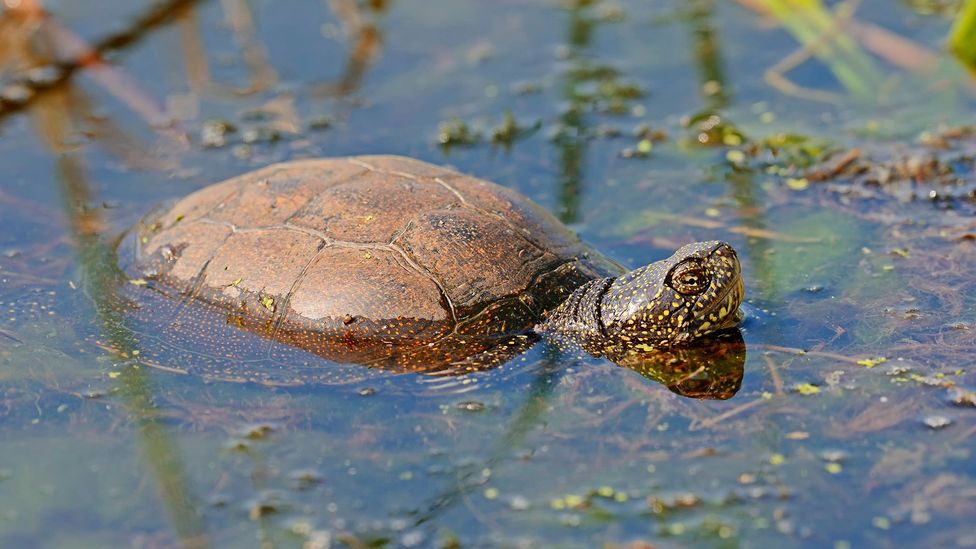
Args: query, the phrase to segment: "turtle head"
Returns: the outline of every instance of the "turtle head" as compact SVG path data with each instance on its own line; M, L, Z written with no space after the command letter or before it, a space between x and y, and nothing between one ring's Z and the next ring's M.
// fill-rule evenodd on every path
M717 240L690 244L680 248L669 258L629 272L617 278L607 288L600 302L600 317L605 335L611 344L641 349L664 348L683 343L708 333L734 326L738 321L738 309L743 296L743 284L737 255L729 244Z

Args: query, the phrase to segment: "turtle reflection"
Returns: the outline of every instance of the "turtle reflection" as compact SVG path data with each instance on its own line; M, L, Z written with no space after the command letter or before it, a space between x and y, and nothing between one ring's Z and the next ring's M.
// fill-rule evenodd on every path
M725 400L735 395L741 386L746 356L746 348L741 333L738 329L731 329L696 340L694 346L650 351L633 350L616 354L608 354L607 358L619 365L635 371L642 376L665 386L674 393L688 398Z

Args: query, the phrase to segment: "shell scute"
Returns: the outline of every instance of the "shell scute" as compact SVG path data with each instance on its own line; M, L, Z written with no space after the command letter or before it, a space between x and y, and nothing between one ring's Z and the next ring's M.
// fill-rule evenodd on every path
M428 179L414 179L372 171L368 171L358 177L331 187L316 195L289 219L289 224L320 231L325 235L338 241L365 243L388 243L421 211L443 207L456 202L457 197L438 184Z
M548 268L559 260L552 254L537 248L514 231L505 221L468 209L436 210L419 215L396 241L410 256L433 273L440 281L456 308L463 310L473 309L505 296L517 294L529 288L537 273Z
M323 245L323 241L317 237L285 228L271 228L238 232L230 235L207 265L203 272L201 292L205 292L214 301L227 300L226 304L261 311L261 316L274 312L287 299L292 288L302 275L305 268Z

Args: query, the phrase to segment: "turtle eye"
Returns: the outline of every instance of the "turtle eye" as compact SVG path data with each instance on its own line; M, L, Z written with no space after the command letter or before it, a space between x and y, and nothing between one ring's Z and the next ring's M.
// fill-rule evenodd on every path
M695 259L691 259L680 263L672 270L668 278L668 284L678 292L684 295L694 295L699 294L705 291L709 284L709 279L708 274L699 261Z

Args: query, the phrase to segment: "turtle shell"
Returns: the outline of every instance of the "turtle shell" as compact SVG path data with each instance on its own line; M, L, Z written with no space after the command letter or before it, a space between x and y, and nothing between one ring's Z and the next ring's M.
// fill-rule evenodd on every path
M435 371L462 364L479 368L504 359L530 343L527 332L543 313L559 305L575 288L595 278L620 274L621 267L591 250L548 212L513 190L415 159L392 156L364 156L294 161L273 165L203 188L139 223L120 249L120 262L131 279L140 281L137 295L128 295L147 321L160 326L153 339L172 332L171 345L216 359L213 376L253 378L219 356L242 361L272 361L276 369L287 372L296 349L338 362L363 364L406 371ZM260 342L241 343L240 329L264 336ZM492 352L493 360L471 359Z

